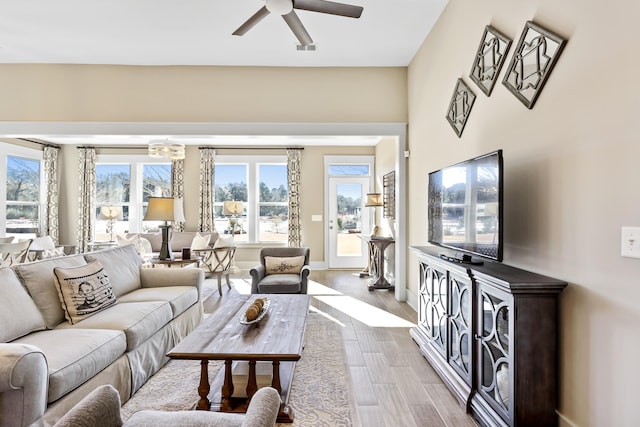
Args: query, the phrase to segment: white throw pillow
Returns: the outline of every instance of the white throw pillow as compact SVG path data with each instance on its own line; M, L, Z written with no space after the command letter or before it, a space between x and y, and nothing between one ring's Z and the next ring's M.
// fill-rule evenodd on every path
M211 234L205 234L201 235L198 231L194 237L191 244L191 249L192 251L200 249L205 249L209 247L210 235Z
M230 247L234 246L234 240L233 235L219 235L214 244L214 248L225 247Z
M152 248L151 244L149 240L137 234L128 238L121 236L117 235L117 242L118 246L125 246L129 244L133 244L136 249L136 251L141 257L152 252Z

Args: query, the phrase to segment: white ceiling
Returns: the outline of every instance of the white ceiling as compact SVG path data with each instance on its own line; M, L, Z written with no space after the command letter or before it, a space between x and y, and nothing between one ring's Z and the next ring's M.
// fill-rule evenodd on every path
M286 66L304 67L379 66L407 66L447 4L448 0L345 0L345 3L361 6L365 9L358 19L300 10L295 11L318 47L316 51L298 51L296 38L280 16L270 14L243 36L232 36L235 30L264 5L264 0L38 0L20 1L0 0L0 63L118 64L129 65ZM139 144L140 137L128 140L112 135L107 139L92 134L93 144ZM76 143L75 136L67 137L47 135L42 138L57 143ZM272 145L285 145L293 143L286 139L278 143L271 136ZM315 144L337 143L320 137ZM365 138L359 143L370 146L371 138ZM235 144L248 144L245 139L238 137ZM345 144L360 145L354 138ZM186 143L201 144L194 139Z
M270 14L243 36L232 36L232 32L265 4L263 0L5 0L0 0L0 63L52 63L85 64L266 66L407 66L446 5L447 0L348 0L344 2L364 7L363 15L357 19L301 10L295 11L318 47L316 51L296 51L297 39L280 16Z

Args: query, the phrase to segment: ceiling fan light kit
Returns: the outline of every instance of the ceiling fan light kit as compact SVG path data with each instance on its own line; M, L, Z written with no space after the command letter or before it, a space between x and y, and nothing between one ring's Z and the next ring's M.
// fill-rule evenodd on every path
M359 18L363 11L363 7L324 0L264 0L266 4L240 26L237 30L232 33L234 35L242 36L270 13L281 15L296 37L302 46L312 45L313 41L295 11L295 9L353 18Z

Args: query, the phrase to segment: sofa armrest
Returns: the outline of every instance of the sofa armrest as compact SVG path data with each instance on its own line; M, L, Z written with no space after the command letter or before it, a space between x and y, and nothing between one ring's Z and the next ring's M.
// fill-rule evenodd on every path
M0 426L14 426L31 425L44 415L47 403L48 381L48 368L46 358L40 349L32 345L13 343L0 343Z
M141 287L146 288L176 286L197 286L199 299L204 280L204 272L199 268L141 268L140 273Z
M250 270L250 275L252 276L252 280L251 291L252 294L257 293L257 287L259 282L264 278L266 273L266 269L264 265L263 266L262 264L255 267Z
M310 273L310 269L309 265L304 265L300 272L301 292L303 294L307 294L308 282L308 277Z

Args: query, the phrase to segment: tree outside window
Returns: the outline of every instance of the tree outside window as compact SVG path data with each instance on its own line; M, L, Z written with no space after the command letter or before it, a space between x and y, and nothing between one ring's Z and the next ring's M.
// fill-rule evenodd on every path
M258 164L259 190L259 241L271 241L286 242L288 238L288 191L287 168L287 164Z
M143 204L142 202L143 219L147 209L149 197L171 197L171 164L143 164L142 196ZM157 231L162 222L158 221L142 221L142 229L146 232Z
M248 164L217 164L215 170L215 185L214 189L215 195L214 205L215 211L215 228L218 233L225 234L230 234L232 230L229 217L224 215L223 208L224 201L240 201L244 202L245 213L237 216L238 220L235 230L234 240L237 242L245 242L249 241L248 234L250 229L246 214L247 210L248 192Z
M40 228L41 196L41 161L33 159L11 156L7 156L6 219L6 235L18 238L35 238Z
M125 234L129 228L129 216L131 181L131 173L129 164L96 164L96 206L95 241L102 241L110 240L111 234ZM111 220L101 219L101 210L108 207L114 207L120 210L121 214L121 219L117 219Z

